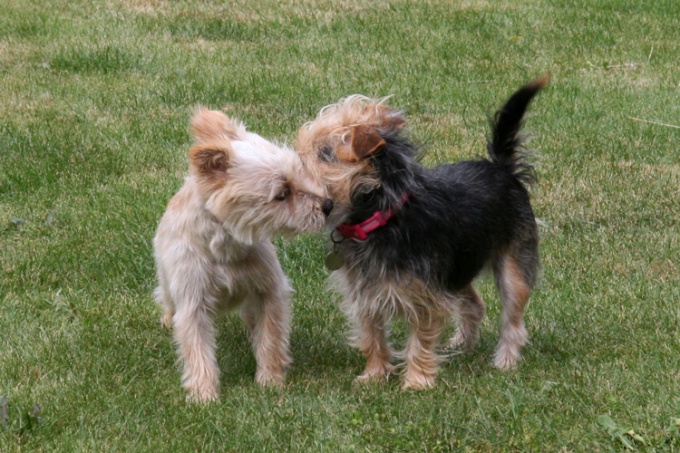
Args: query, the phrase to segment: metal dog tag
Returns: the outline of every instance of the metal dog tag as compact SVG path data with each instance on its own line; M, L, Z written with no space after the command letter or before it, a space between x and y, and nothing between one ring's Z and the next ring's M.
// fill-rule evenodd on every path
M341 256L337 251L332 251L326 256L324 261L325 265L329 270L334 271L340 269L344 265L344 261Z

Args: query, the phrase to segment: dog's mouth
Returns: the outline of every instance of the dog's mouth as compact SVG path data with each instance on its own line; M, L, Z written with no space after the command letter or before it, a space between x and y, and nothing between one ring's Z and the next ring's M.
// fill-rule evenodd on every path
M304 233L313 233L322 230L326 224L327 216L320 211L309 215L305 222L301 223L293 223L285 226L280 233L281 234L288 237Z
M325 219L325 226L326 230L332 231L336 229L339 225L344 223L347 221L349 214L349 205L336 202L332 211Z

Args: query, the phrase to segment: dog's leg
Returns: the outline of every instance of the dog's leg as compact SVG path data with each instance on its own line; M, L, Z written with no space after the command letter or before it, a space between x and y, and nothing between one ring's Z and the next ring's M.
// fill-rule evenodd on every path
M165 327L170 328L172 327L172 318L175 313L175 307L168 287L163 268L159 265L157 273L159 283L153 294L155 301L163 308L163 315L161 318L161 322Z
M216 359L216 330L214 322L214 313L209 312L204 301L200 297L193 300L184 300L172 319L173 323L173 334L179 349L179 354L184 366L184 371L182 379L183 385L189 394L189 398L201 402L205 402L216 399L219 394L219 370Z
M366 365L363 373L355 378L355 382L360 384L384 380L394 371L394 367L390 363L391 353L391 349L387 342L386 335L386 323L382 316L377 314L374 316L360 316L355 321L356 328L355 337L355 343L366 359Z
M405 351L406 357L406 367L403 376L402 390L411 389L420 390L434 386L441 359L435 351L444 326L444 321L439 313L423 313L416 319L411 320L411 331Z
M473 348L478 339L479 326L485 315L485 303L476 291L471 284L470 284L459 293L457 302L458 308L459 325L454 335L449 342L449 346L454 348L461 347L467 350Z
M495 278L502 302L502 317L501 338L494 355L494 366L500 369L508 369L514 367L521 356L521 348L528 342L528 333L524 325L523 314L531 292L531 286L522 270L519 261L513 256L508 254L500 258L494 268Z
M256 295L249 297L243 310L247 310L247 316L253 349L257 364L255 379L258 384L265 386L271 385L276 386L282 386L286 369L290 364L289 347L290 326L291 322L290 297L287 283L282 279L280 287L262 296Z

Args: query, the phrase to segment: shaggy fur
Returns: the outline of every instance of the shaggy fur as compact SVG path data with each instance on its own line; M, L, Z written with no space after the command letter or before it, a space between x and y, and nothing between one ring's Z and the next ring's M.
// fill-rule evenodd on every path
M539 80L518 90L496 115L492 123L493 135L488 145L488 158L445 165L429 169L422 166L417 160L418 149L403 135L404 115L384 103L360 96L352 96L323 109L315 120L302 127L298 135L296 149L310 169L325 182L336 207L327 221L336 252L345 264L330 276L334 287L344 295L343 307L354 327L353 341L367 359L366 369L357 379L362 382L385 378L394 369L390 362L394 354L387 340L387 325L392 316L404 316L410 325L410 334L404 353L403 387L420 389L433 386L441 358L436 351L440 337L449 319L456 314L459 319L459 328L449 343L453 346L473 347L486 309L484 303L471 284L486 266L492 267L503 304L501 338L495 353L494 365L502 369L515 367L528 336L522 319L539 266L537 229L526 186L533 181L533 171L524 158L519 130L527 106L547 80ZM359 224L377 212L394 214L385 225L369 233L366 241L343 236L338 226Z
M221 311L238 309L249 330L257 364L255 380L262 385L281 385L290 360L288 344L290 329L290 286L282 270L269 237L276 234L290 235L321 228L332 205L323 188L306 171L300 159L292 150L281 148L246 130L242 124L217 111L198 110L192 120L192 132L196 142L189 152L190 174L183 186L171 200L158 228L154 243L159 285L154 295L164 311L163 322L172 329L184 371L182 382L191 400L206 401L217 399L219 392L219 371L216 359L216 314Z

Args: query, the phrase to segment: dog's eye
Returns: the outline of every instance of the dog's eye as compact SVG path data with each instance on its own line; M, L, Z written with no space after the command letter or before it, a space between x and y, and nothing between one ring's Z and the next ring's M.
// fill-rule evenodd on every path
M287 187L285 187L279 194L275 196L275 200L279 201L283 201L289 197L290 193L291 193L289 188Z
M326 162L333 162L336 160L333 152L333 148L329 146L323 146L319 151L318 156L321 161Z

